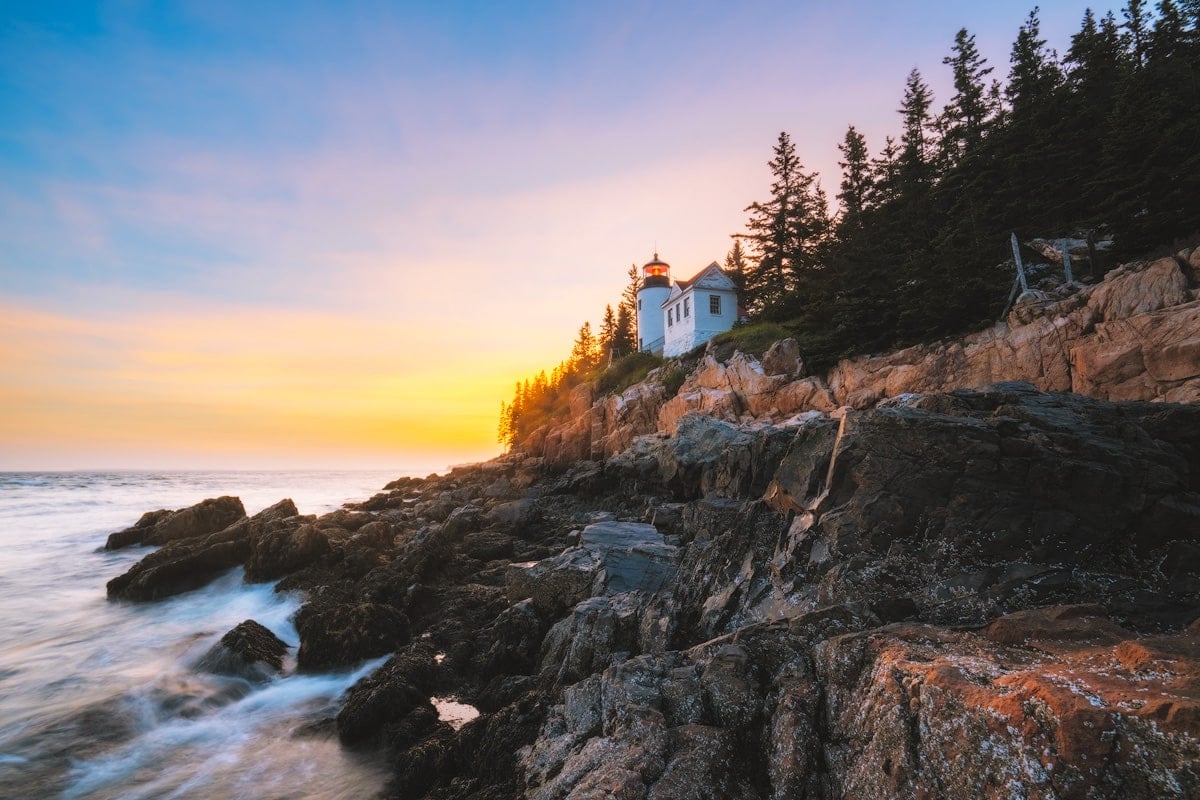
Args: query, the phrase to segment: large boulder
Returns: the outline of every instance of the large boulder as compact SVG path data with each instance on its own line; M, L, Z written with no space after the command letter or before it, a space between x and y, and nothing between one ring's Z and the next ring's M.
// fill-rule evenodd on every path
M111 534L106 543L106 549L111 550L131 545L162 545L172 541L202 537L222 530L245 516L245 510L239 498L228 496L204 500L193 506L175 511L162 510L145 513L133 527Z
M254 539L246 566L246 578L250 581L264 581L276 579L311 564L333 550L326 532L313 524L305 524L292 529L283 528L264 532Z
M202 587L220 575L247 562L258 540L264 537L285 535L296 528L304 518L299 518L293 500L285 499L249 518L243 516L224 529L203 537L174 540L144 557L125 573L109 581L106 587L108 598L138 601L152 601Z
M295 624L300 637L300 645L297 655L299 669L306 671L317 671L350 666L366 659L390 653L409 642L411 636L409 619L403 612L391 606L378 603L339 603L311 602L304 605L296 615Z
M236 626L223 636L221 640L202 656L196 663L196 669L207 672L244 678L253 681L266 681L283 671L283 659L290 647L263 625L253 620L246 620Z

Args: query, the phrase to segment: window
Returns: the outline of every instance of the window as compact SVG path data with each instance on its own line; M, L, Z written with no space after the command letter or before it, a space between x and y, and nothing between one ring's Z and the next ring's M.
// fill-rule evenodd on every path
M721 297L718 295L709 295L709 311L711 315L718 316L721 314Z
M690 316L690 298L685 298L683 302L683 315L685 318Z
M638 298L637 305L638 311L642 310L643 306L643 302L641 298Z
M669 328L673 325L673 309L669 308L668 307L667 323Z

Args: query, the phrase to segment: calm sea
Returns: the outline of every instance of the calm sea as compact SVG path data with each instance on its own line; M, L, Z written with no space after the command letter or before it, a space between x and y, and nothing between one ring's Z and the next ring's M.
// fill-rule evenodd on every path
M270 584L245 585L239 569L206 588L156 603L136 605L107 602L104 584L147 553L146 547L104 552L106 534L133 524L144 510L185 507L210 496L239 495L249 514L290 496L303 514L324 512L367 497L404 472L116 472L0 473L0 798L368 798L384 784L382 765L344 750L315 723L335 712L340 694L379 663L365 663L353 672L283 677L261 687L197 672L190 665L229 629L245 619L256 619L294 647L298 640L291 620L300 598L274 593Z

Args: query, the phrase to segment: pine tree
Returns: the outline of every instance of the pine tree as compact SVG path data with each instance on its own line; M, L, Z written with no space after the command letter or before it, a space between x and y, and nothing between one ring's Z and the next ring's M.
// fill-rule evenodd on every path
M780 304L808 272L819 268L821 248L828 234L829 224L826 200L816 181L816 174L805 172L788 134L782 131L773 150L774 156L769 164L774 180L770 186L771 200L753 203L745 209L750 215L744 236L749 242L756 262L746 278L745 305L756 311Z
M944 134L941 140L941 152L946 163L952 167L968 152L977 147L983 136L989 113L985 77L992 72L993 67L985 67L986 61L979 53L975 43L975 37L964 28L957 32L952 49L952 55L943 59L943 64L949 65L952 69L955 94L943 112Z
M570 361L569 371L577 376L585 377L594 370L598 362L599 344L593 332L589 322L584 322L580 329L572 350Z
M616 316L610 303L605 308L598 335L598 342L599 356L602 362L606 361L612 357L615 348L616 332Z
M744 290L748 266L748 261L741 243L741 239L735 236L733 245L725 257L724 266L724 271L737 287L739 294Z
M903 116L902 148L899 159L899 174L902 190L926 184L931 180L930 158L931 144L929 135L933 124L930 111L933 101L932 92L924 82L918 69L914 68L907 77L904 97L899 112Z
M1147 18L1145 0L1128 0L1126 7L1121 10L1125 21L1121 27L1125 30L1123 36L1128 51L1135 67L1140 67L1145 63L1147 44Z
M1053 105L1054 95L1062 80L1062 75L1052 53L1045 48L1046 41L1040 37L1040 22L1037 6L1030 13L1022 26L1014 43L1011 56L1011 66L1007 94L1013 117L1017 120L1036 111L1045 111Z
M638 319L638 293L641 288L642 281L639 269L636 263L632 263L627 274L627 282L622 293L619 309L623 309L629 321L629 338L628 353L636 349L639 334L637 329Z
M635 322L627 305L623 301L618 307L614 332L612 349L615 356L628 355L636 350Z
M872 173L867 144L864 136L852 125L847 130L844 140L838 146L844 160L839 162L843 175L837 199L841 205L841 217L839 223L839 233L844 234L847 230L855 229L861 225L861 217L868 204L872 190Z
M900 148L892 136L887 136L879 155L872 159L869 186L865 205L874 208L884 206L898 199L900 182L899 171Z

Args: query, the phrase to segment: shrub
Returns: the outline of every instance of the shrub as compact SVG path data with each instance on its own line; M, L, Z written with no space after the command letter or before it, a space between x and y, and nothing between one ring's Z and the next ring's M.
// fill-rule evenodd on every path
M665 372L662 382L664 386L666 398L669 399L675 396L686 379L687 373L678 367L672 367Z
M635 352L622 357L614 362L600 376L597 382L597 388L600 393L618 393L630 386L643 380L651 370L663 364L663 359L648 352Z
M793 336L790 330L779 323L771 322L753 322L745 325L736 325L730 330L713 337L713 342L719 353L727 351L730 355L734 349L760 358L774 342Z

